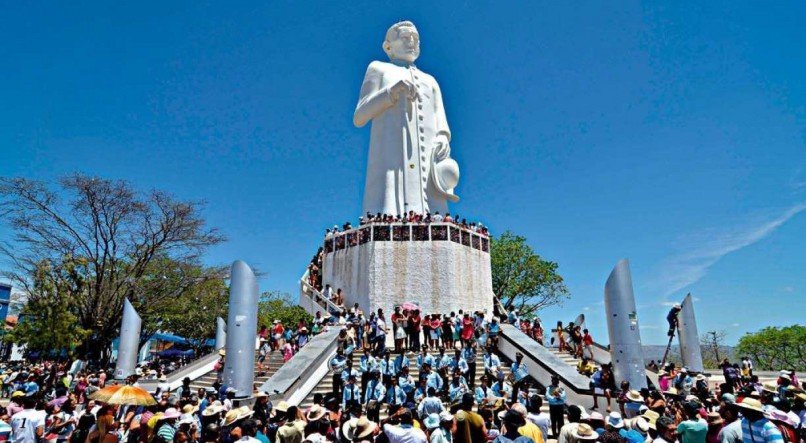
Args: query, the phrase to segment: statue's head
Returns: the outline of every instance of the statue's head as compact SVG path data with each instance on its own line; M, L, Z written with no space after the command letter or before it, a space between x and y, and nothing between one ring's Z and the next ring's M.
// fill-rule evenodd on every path
M388 30L382 47L391 60L400 60L409 63L413 63L418 57L420 53L419 42L419 34L413 23L409 21L402 21L392 25Z

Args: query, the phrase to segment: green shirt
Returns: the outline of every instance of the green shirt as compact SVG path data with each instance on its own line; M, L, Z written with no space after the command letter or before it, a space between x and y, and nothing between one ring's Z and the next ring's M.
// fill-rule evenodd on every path
M678 425L677 430L679 438L681 443L705 443L708 427L705 420L685 420Z

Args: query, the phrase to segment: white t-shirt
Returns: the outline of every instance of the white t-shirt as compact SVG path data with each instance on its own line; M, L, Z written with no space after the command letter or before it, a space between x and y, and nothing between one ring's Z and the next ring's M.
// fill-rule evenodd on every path
M421 430L412 426L396 426L389 424L384 424L383 429L390 443L426 443L427 441L425 433Z
M551 425L550 416L547 412L541 412L538 414L528 413L527 418L533 423L540 428L543 433L544 437L548 436L548 430Z
M43 412L32 409L27 409L13 415L11 419L12 433L12 439L13 443L37 443L36 429L44 426L45 422Z

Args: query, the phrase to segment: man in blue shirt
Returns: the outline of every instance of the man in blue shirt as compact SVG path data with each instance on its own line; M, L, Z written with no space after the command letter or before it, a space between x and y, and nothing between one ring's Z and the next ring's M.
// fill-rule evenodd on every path
M394 361L390 359L390 353L388 350L383 353L383 359L379 363L380 370L383 380L385 384L391 379L395 378L396 372L394 366Z
M517 351L516 356L516 362L512 364L511 369L514 378L512 402L518 402L518 394L528 374L526 366L523 362L524 355Z
M369 381L371 372L376 369L377 363L375 358L371 354L368 348L364 348L363 354L359 361L359 370L361 374L361 386L362 396L366 391L367 385Z
M342 378L341 379L342 372L346 366L347 360L344 354L342 349L338 349L336 354L331 360L329 364L331 370L333 375L333 391L334 395L338 398L341 392Z
M402 406L406 400L406 394L397 384L397 379L393 377L387 387L386 398L386 402L389 406L391 410L396 410L396 407Z
M489 325L488 326L487 331L489 338L489 344L494 347L497 347L498 337L498 333L499 335L501 329L497 318L493 317Z
M409 367L405 366L402 370L398 376L398 385L407 395L413 393L415 387L415 383L413 377L409 373Z
M342 403L342 407L345 411L350 409L356 404L361 404L361 398L360 387L356 383L356 377L354 374L350 374L346 382L343 387Z
M473 388L475 384L476 362L476 343L471 341L463 347L461 356L466 362L468 369L465 375L467 379L469 387Z
M567 395L564 388L560 387L560 377L554 374L551 378L551 383L546 392L546 398L549 404L549 409L552 431L553 436L558 436L560 430L564 425L564 414Z
M421 354L417 356L416 362L419 369L422 370L424 363L429 363L433 368L434 364L434 358L428 351L428 347L425 345L423 345Z
M371 373L366 392L364 396L364 403L366 406L368 420L379 421L379 415L380 405L385 399L386 389L380 379L380 373L376 371Z

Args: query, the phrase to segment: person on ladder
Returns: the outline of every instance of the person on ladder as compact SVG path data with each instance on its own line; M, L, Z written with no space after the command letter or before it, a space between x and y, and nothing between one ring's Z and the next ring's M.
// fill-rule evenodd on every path
M668 336L673 338L674 332L677 327L678 323L678 313L681 311L682 307L679 303L675 303L669 312L667 316L667 321L669 325Z

